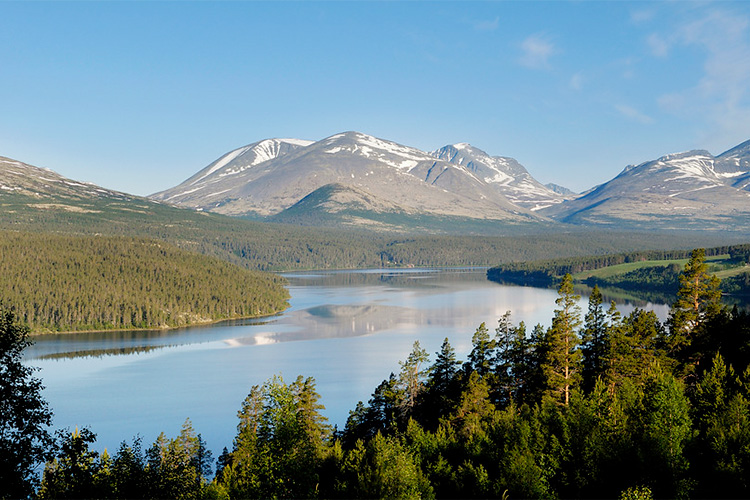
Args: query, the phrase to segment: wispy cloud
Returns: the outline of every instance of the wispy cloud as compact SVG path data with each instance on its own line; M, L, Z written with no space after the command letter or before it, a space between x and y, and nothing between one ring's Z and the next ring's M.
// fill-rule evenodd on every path
M639 24L644 23L650 21L654 18L655 14L654 10L650 9L639 9L631 12L630 17L632 22Z
M662 58L668 55L670 46L668 41L663 38L657 34L653 33L647 38L647 42L654 56Z
M570 78L569 83L569 87L573 90L579 91L582 90L584 82L584 77L580 72L575 74Z
M550 67L549 59L553 55L559 52L555 45L545 36L540 34L536 34L528 37L522 42L521 47L522 54L519 61L523 66L534 69L546 69Z
M615 109L622 115L627 118L644 124L648 124L653 123L654 119L649 116L636 109L631 106L623 104L615 105Z
M746 139L750 132L750 20L733 12L712 8L701 12L700 19L683 24L675 34L675 43L698 47L706 54L703 66L703 75L694 87L664 95L659 98L659 103L665 110L680 115L702 118L714 129L706 135L724 144Z
M499 27L500 19L499 17L495 17L495 19L490 21L485 20L481 21L475 23L474 26L477 31L494 31Z

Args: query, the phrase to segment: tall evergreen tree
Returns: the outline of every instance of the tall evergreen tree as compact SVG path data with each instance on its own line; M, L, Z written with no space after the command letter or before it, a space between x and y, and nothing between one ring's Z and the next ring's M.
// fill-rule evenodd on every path
M420 423L427 428L434 429L437 425L440 419L452 411L458 400L460 390L457 376L460 363L457 359L455 351L446 336L441 346L440 350L436 352L436 359L429 369L429 374L424 393L419 405Z
M22 351L31 344L28 328L18 324L14 313L4 309L0 305L0 498L23 498L31 494L37 481L36 467L47 458L53 441L47 429L51 423L52 413L41 393L43 387L40 380L32 376L34 369L22 364Z
M399 383L404 393L404 399L402 405L402 416L405 420L412 416L417 403L417 399L423 389L423 383L428 371L422 367L429 359L427 351L422 348L418 340L414 342L412 350L406 361L399 362L401 369L399 377Z
M708 273L708 267L705 261L705 249L695 249L679 277L680 285L677 299L671 308L669 322L670 330L669 347L673 354L678 354L690 345L694 331L706 323L706 321L715 316L721 311L721 300L720 279Z
M604 369L603 365L606 354L608 341L608 325L605 312L602 305L603 298L598 286L594 286L588 301L588 311L584 319L584 327L582 331L582 343L581 350L583 354L583 365L582 369L583 385L586 390L592 390L597 377L602 374Z
M467 363L464 366L468 372L475 371L481 378L492 372L494 361L494 353L496 346L496 341L491 338L485 323L483 321L472 336L472 350L469 355Z
M556 310L552 321L552 325L548 333L548 345L549 349L544 367L547 383L547 394L563 405L568 406L572 388L578 384L580 376L580 364L582 355L578 347L578 337L577 330L581 326L580 309L578 305L579 295L575 294L571 274L566 274L563 279L558 290L559 296L555 303L561 308Z

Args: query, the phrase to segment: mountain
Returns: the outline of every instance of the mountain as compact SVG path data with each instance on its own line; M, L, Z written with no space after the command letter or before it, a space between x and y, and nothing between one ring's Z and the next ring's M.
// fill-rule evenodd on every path
M138 197L102 188L94 184L76 181L66 178L51 170L37 167L8 158L0 156L0 194L26 196L39 201L41 205L52 199L63 203L57 203L59 209L66 210L64 200L77 201L89 201L106 199L124 201L136 199ZM78 204L67 205L69 211L83 210Z
M749 140L729 150L717 157L715 166L717 173L734 187L739 189L750 190L750 140Z
M544 186L556 193L563 196L566 199L574 199L580 196L580 194L573 191L563 186L553 183L548 183Z
M466 143L460 143L446 146L433 152L432 155L440 159L463 166L513 203L524 208L534 211L559 203L571 197L561 194L543 185L533 178L525 168L513 158L503 157L492 157L483 151Z
M618 176L588 192L579 198L542 210L545 215L567 223L601 225L635 228L733 230L750 228L750 193L747 187L750 170L750 141L715 157L706 151L699 150L668 155L639 165L626 167Z
M226 204L228 197L226 193L230 192L232 188L256 178L257 171L254 167L296 151L309 145L312 141L293 139L267 139L243 147L227 153L174 188L151 195L152 199L187 207L210 210Z
M151 198L181 206L240 216L272 216L288 209L319 188L332 184L348 187L374 197L401 213L525 222L544 220L524 207L510 201L503 189L497 189L501 182L486 182L486 170L492 170L494 179L500 176L497 167L488 167L479 160L468 166L446 160L420 150L357 132L344 132L316 142L274 139L248 145L224 156L176 187L154 194ZM273 154L258 154L257 149L273 143ZM542 186L546 194L553 193Z

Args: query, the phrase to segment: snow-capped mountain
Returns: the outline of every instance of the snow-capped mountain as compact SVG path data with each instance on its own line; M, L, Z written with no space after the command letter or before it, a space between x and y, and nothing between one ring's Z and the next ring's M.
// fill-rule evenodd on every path
M106 189L90 183L74 181L63 176L51 170L34 166L4 157L0 157L0 197L4 194L17 194L37 199L41 201L53 197L60 199L80 200L109 199L129 200L137 197L123 193Z
M750 191L750 140L749 140L727 151L716 158L715 169L719 176L736 188Z
M255 214L265 216L276 214L290 207L318 188L331 184L346 186L368 193L403 212L425 213L478 218L516 220L538 220L528 210L511 202L476 173L463 165L443 160L421 150L357 132L346 132L315 142L292 140L268 140L246 146L224 156L176 187L154 194L152 198L187 207L203 209L231 215ZM273 154L260 154L256 151L270 143Z
M581 224L633 225L642 227L726 229L734 229L739 225L746 226L750 216L750 191L744 190L740 181L749 175L750 143L746 143L715 157L706 151L699 150L668 155L639 165L626 167L618 176L594 189L577 199L543 210L544 214L566 222Z
M527 170L513 158L505 157L493 157L481 150L466 143L461 143L446 146L431 153L435 157L455 164L462 165L515 204L534 211L559 203L571 197L565 197L543 185L531 176Z

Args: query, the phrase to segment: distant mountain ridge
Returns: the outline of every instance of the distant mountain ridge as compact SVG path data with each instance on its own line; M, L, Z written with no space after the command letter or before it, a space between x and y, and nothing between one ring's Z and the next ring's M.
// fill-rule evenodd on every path
M349 227L405 232L493 234L504 231L544 230L558 224L637 230L686 230L750 232L750 140L716 156L702 150L671 154L636 165L628 165L614 178L578 195L553 184L545 186L536 181L520 163L508 157L493 157L466 143L450 144L430 153L357 132L344 132L316 142L297 139L267 139L230 151L174 188L158 193L147 199L66 178L50 170L32 166L16 160L0 157L0 204L11 207L20 200L40 213L61 212L91 214L113 209L123 212L151 212L161 203L208 212L310 226Z
M532 212L566 199L532 178L525 168L512 158L491 157L482 151L467 144L447 146L431 153L357 132L344 132L316 142L285 139L271 139L254 143L226 154L179 185L153 195L153 199L187 207L232 215L275 216L289 209L315 191L327 185L334 185L370 195L399 213L523 222L546 220ZM320 202L320 191L316 196L315 210L329 210L333 204ZM337 211L341 211L341 189L329 192L338 196Z
M453 145L446 146L432 153L437 158L456 164L464 166L513 203L533 211L548 207L563 202L565 197L536 181L522 165L513 158L503 157L492 157L483 151L466 143L460 143Z
M34 166L15 160L0 156L0 194L12 194L26 196L39 201L40 206L46 201L55 200L55 208L71 211L85 210L79 202L89 202L104 199L114 201L126 202L138 199L142 201L153 202L133 195L107 189L90 183L76 181L65 177L49 169Z
M655 160L628 166L615 178L592 189L579 198L542 210L544 214L554 219L573 224L618 226L669 229L709 229L732 230L750 225L750 140L715 157L703 149L667 155Z

